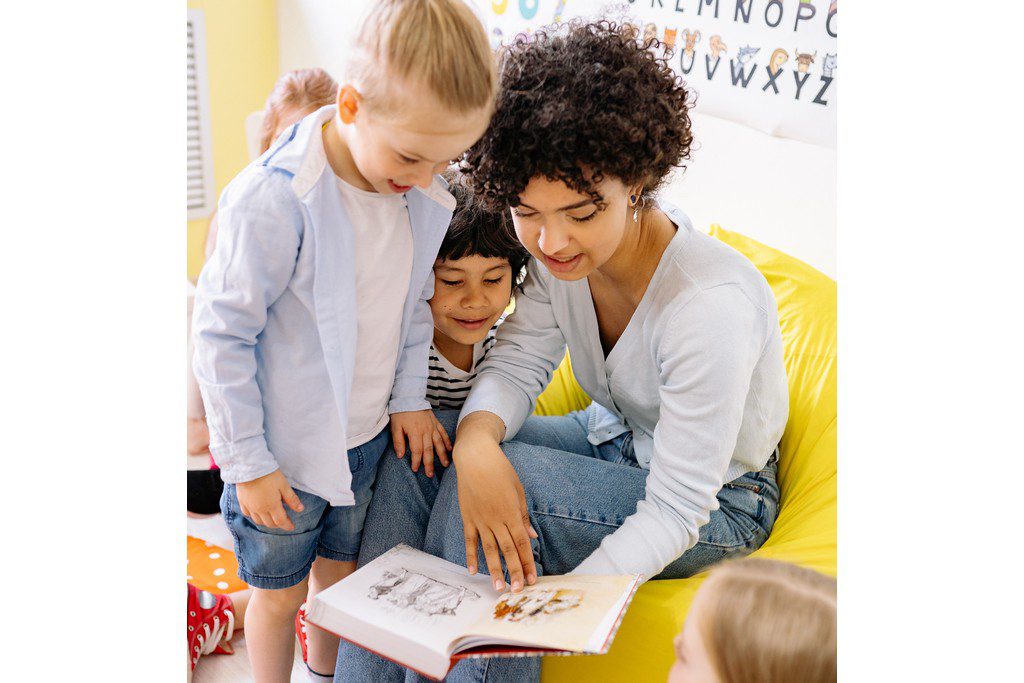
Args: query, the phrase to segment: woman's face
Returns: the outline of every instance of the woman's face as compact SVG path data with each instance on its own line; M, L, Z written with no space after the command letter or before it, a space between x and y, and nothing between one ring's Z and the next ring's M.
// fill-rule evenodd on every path
M708 654L702 635L698 627L701 617L699 605L700 592L692 605L685 622L683 630L674 640L674 646L676 658L668 677L668 683L721 683Z
M545 266L558 279L570 281L582 279L611 259L621 244L628 221L632 222L628 188L619 179L609 178L594 187L603 200L604 208L599 210L590 196L578 193L561 181L551 181L541 176L533 178L519 196L520 205L511 209L512 218L518 238L527 250Z

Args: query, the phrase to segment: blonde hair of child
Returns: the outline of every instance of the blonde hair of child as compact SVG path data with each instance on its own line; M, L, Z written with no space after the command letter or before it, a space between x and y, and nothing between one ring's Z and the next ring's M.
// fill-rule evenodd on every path
M794 681L805 683L835 682L837 678L837 622L837 583L835 579L798 565L766 559L748 558L726 563L715 569L700 589L700 619L697 624L710 659L721 683L784 683Z
M364 106L387 117L390 105L395 99L394 86L422 82L447 110L456 114L474 112L493 103L497 85L494 59L484 27L472 9L463 0L382 0L375 2L356 33L345 76L359 91Z
M266 102L261 132L260 153L267 151L274 140L274 134L285 111L289 109L310 112L335 102L337 98L338 84L327 72L319 68L288 71L279 78Z

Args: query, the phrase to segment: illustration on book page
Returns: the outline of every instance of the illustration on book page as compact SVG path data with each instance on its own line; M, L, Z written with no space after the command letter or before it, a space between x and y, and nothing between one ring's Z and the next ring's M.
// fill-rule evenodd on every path
M575 589L529 588L518 594L505 593L497 602L494 609L494 619L515 622L526 620L546 620L547 616L555 613L567 611L580 606L584 597L584 591Z
M413 610L427 616L442 615L454 616L464 599L475 600L482 596L464 586L454 586L402 567L385 570L381 579L369 587L368 597L374 600L383 599L402 609Z

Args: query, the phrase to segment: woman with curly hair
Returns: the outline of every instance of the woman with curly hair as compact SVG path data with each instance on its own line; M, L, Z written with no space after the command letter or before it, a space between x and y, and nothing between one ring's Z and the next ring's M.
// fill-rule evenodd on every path
M747 554L765 542L777 515L776 452L789 413L782 344L774 297L764 277L739 253L695 229L682 211L655 199L670 172L690 156L689 93L649 40L639 44L626 27L603 21L544 30L502 49L500 93L489 129L461 162L477 197L492 208L510 210L517 236L532 256L515 312L507 318L460 414L438 416L455 438L452 467L435 480L416 474L391 457L382 464L367 522L360 565L402 542L494 576L494 589L520 591L540 574L641 574L648 578L685 578L727 557ZM585 411L562 417L530 417L534 402L569 347L577 380L594 402ZM539 658L467 660L454 667L447 680L538 680ZM345 644L339 657L338 680L401 680L403 673L394 665Z

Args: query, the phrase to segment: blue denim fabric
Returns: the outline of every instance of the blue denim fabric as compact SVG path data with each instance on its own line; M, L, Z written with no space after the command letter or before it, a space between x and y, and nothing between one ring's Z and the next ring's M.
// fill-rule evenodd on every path
M571 571L636 510L636 503L644 497L647 471L639 467L632 452L632 435L628 433L596 446L587 441L587 415L584 411L563 417L530 417L513 440L502 447L524 486L531 522L540 537L531 542L539 574L563 574ZM410 471L407 460L399 460L389 451L382 460L378 477L380 483L368 511L364 541L359 556L360 567L401 542L459 564L466 564L462 521L457 502L457 474L454 468L440 469L434 480ZM775 478L777 457L773 456L763 470L746 474L725 485L717 497L721 508L712 512L708 523L700 530L698 543L658 575L657 579L688 577L723 559L750 553L766 541L777 515L779 495ZM342 682L423 681L421 677L356 646L342 642L334 681ZM540 658L500 658L459 662L445 679L451 683L467 681L539 681ZM442 410L437 416L453 438L458 413ZM477 561L482 573L488 570L481 550Z
M295 528L291 531L257 525L241 513L234 484L226 484L221 499L221 506L224 518L234 538L239 578L255 587L265 589L282 589L298 584L306 577L316 556L341 561L354 561L358 555L364 522L372 495L379 462L390 442L389 429L385 428L373 440L347 451L348 465L352 474L352 488L356 503L351 506L332 506L323 498L299 489L293 488L305 508L301 513L284 507Z

